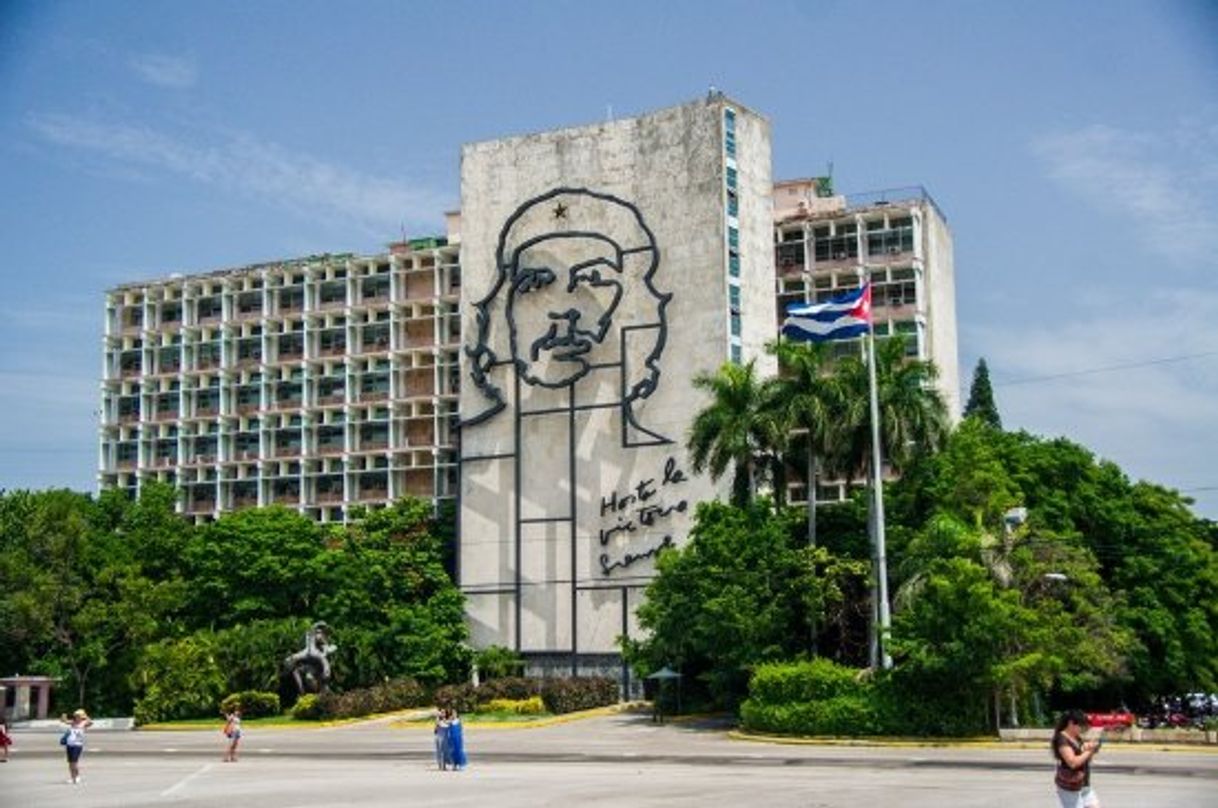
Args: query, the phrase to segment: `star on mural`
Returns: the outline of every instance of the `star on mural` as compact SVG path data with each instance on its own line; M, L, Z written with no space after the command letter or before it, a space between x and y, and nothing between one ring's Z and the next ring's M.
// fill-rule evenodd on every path
M555 205L553 211L554 219L563 219L567 218L568 208L569 207L560 202Z

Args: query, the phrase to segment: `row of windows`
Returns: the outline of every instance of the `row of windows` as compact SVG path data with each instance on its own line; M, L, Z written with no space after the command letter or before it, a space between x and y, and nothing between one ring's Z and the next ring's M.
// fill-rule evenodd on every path
M742 350L740 340L742 328L740 305L740 275L741 271L739 230L735 222L739 214L738 175L734 162L737 155L736 142L736 114L733 109L724 108L724 152L729 161L725 169L726 201L726 210L728 218L728 268L730 351L730 360L737 364L742 363Z

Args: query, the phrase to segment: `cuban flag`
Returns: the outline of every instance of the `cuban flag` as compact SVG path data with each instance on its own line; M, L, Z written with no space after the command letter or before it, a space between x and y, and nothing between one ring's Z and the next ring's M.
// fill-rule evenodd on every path
M867 333L871 322L871 288L870 283L820 304L795 304L788 306L782 334L792 340L820 342L853 338Z

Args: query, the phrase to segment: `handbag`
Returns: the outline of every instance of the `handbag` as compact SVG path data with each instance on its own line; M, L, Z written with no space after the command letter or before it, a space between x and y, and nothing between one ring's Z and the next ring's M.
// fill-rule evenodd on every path
M1087 778L1086 766L1082 766L1076 769L1070 767L1063 763L1059 763L1055 777L1055 784L1060 788L1067 791L1079 791L1083 788Z
M70 730L65 730L61 736L59 740L59 744L63 746L67 745L70 734Z

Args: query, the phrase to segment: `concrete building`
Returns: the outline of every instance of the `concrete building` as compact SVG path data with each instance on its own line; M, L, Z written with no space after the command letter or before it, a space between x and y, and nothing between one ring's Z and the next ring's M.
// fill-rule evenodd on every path
M872 282L872 307L876 336L905 334L909 355L934 362L939 370L938 387L953 422L960 414L953 250L946 219L930 195L922 187L900 188L847 196L833 194L831 178L822 177L778 182L774 187L774 253L779 324L788 304L821 302L858 286L865 280ZM841 500L848 494L843 481L821 481L817 494L821 504ZM790 502L807 502L807 488L800 469L791 469L788 494ZM841 351L858 351L858 341L845 341L834 346Z
M457 464L452 431L457 412L460 272L457 247L438 238L399 244L378 256L325 255L116 287L106 294L99 472L100 487L135 491L143 481L160 480L181 487L184 512L200 521L244 507L281 503L323 521L342 521L351 505L378 506L405 495L447 497L455 495Z
M710 98L636 118L467 146L462 156L463 361L459 565L474 645L500 644L527 654L536 667L599 671L618 664L616 638L634 633L634 611L660 548L684 543L696 502L716 497L721 486L692 473L683 443L689 420L701 400L692 379L729 361L758 360L763 374L775 370L763 347L775 332L769 124L764 119L719 95Z
M159 479L182 487L184 512L200 521L243 507L281 503L323 521L345 521L354 506L378 507L404 495L459 499L458 569L475 646L502 645L527 653L535 669L618 672L617 637L636 633L634 614L659 549L686 541L695 503L726 493L725 485L693 474L683 446L692 416L705 402L691 380L726 363L756 360L763 376L777 370L763 346L776 336L786 303L825 299L870 278L878 332L910 334L910 352L940 365L940 386L953 415L959 411L951 235L937 206L921 188L843 198L823 179L772 183L769 121L718 93L704 99L630 119L468 145L462 150L461 212L449 214L446 237L402 242L375 256L325 255L121 286L106 293L99 484L135 492L144 481ZM842 485L821 485L821 502L844 497ZM806 485L795 477L789 493L795 503L806 498Z

